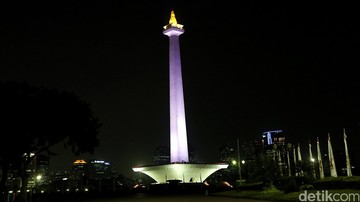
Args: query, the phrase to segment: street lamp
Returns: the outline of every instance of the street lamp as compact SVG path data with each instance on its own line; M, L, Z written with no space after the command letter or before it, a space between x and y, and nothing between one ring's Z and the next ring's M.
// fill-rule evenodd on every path
M237 143L238 157L238 163L239 161L238 165L239 179L239 184L240 186L242 182L241 171L241 163L239 163L244 161L245 160L241 161L240 160L240 151L239 140L237 137Z
M312 170L314 179L316 179L315 165L315 160L316 159L312 158L310 160L312 163Z
M41 175L37 175L36 178L39 182L40 181L42 177Z
M42 178L42 174L41 176L40 174L36 176L34 180L34 186L33 186L35 189L36 192L39 186L40 182L40 181Z

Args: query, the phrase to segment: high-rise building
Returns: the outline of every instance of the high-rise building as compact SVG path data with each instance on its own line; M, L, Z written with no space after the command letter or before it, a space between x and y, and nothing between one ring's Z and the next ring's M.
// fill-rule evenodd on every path
M97 179L101 178L102 179L107 178L111 178L112 172L111 166L110 162L105 161L101 160L91 160L88 166L88 174L89 178Z
M266 149L272 149L272 148L274 144L279 145L284 145L285 143L285 136L282 130L274 130L272 131L267 131L263 133L262 137L262 141L265 148Z

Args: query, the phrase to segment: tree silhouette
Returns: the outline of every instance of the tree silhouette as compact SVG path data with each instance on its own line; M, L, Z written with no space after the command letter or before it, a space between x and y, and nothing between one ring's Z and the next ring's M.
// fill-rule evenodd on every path
M82 100L73 93L40 87L31 86L26 83L10 82L0 83L0 124L2 140L0 142L0 165L3 173L0 186L1 194L6 193L6 181L9 171L16 171L22 180L22 185L21 192L23 196L21 200L26 201L27 176L26 170L30 162L38 155L46 152L50 155L54 154L50 150L51 146L63 141L65 148L70 147L72 151L76 155L89 152L92 153L99 143L97 136L101 125L98 119L95 118L89 104Z
M273 185L273 182L280 178L280 171L278 161L273 159L273 157L267 154L260 154L260 156L256 160L253 166L253 171L250 173L249 180L253 182L263 182L263 183L265 187L269 187Z

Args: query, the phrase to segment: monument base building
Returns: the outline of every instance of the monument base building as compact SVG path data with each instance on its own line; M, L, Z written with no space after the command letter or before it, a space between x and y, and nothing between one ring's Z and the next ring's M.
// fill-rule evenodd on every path
M174 163L170 164L160 165L148 166L144 166L134 167L132 171L143 173L149 176L154 179L158 183L167 183L170 181L174 181L176 180L182 183L203 183L210 175L218 170L227 168L228 164L217 163L215 164L204 164L198 163L200 164L186 163Z

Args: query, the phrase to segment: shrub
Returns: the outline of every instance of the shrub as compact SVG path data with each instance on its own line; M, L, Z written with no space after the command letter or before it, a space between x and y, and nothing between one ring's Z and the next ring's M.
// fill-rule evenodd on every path
M269 187L264 188L263 193L275 193L280 192L274 185L270 185Z
M313 184L315 189L360 189L360 177L356 176L357 177L327 177L323 179L315 181Z
M285 176L278 180L274 183L276 187L280 190L282 190L286 193L288 193L298 191L299 183L297 178L292 176L292 177Z
M262 190L263 188L263 183L261 182L257 182L259 183L251 183L243 184L237 188L240 190Z
M310 184L304 184L306 185L301 185L299 188L300 191L307 190L313 190L314 188L314 186Z

